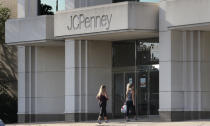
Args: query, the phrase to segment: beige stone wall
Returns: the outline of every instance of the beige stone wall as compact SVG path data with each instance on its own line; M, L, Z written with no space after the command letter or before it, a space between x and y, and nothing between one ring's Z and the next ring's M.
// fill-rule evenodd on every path
M5 7L8 7L11 11L11 17L9 18L17 18L17 0L0 0L0 4Z

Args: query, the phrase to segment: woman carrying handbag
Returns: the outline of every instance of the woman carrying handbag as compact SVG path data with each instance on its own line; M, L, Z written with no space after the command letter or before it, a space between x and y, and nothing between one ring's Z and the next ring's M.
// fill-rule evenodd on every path
M126 104L127 108L126 117L126 121L129 121L129 117L128 119L129 115L129 111L131 110L131 111L134 115L134 119L137 120L135 110L135 94L134 85L129 83L128 83L126 87Z

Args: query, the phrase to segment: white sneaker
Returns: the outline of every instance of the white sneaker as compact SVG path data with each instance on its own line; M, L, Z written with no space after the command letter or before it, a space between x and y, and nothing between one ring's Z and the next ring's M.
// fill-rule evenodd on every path
M101 124L101 120L97 120L98 123Z

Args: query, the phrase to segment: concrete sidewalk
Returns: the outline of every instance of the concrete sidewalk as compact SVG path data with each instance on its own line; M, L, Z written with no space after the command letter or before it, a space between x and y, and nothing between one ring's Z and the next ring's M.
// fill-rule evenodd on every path
M26 124L10 124L5 126L210 126L210 120L200 120L192 121L174 122L153 122L135 121L126 122L123 120L110 120L110 122L108 123L102 122L102 124L99 124L95 122L97 121L80 122L73 123L61 122L42 123Z

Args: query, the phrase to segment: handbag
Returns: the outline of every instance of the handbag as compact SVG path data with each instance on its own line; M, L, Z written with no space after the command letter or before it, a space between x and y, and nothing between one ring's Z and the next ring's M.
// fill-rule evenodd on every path
M121 108L121 113L126 113L127 111L127 105L125 103Z

